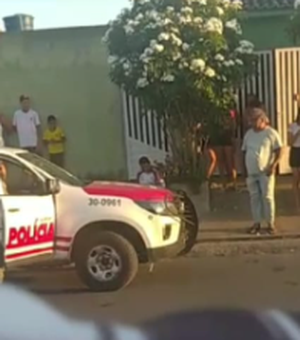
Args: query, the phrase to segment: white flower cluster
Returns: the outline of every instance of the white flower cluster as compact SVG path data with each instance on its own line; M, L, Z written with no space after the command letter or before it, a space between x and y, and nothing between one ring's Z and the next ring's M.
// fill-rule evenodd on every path
M163 11L156 11L152 5L156 1L148 0L135 0L135 15L129 15L128 10L117 18L106 33L104 41L108 41L115 25L123 29L128 41L133 41L141 34L141 30L145 30L145 37L150 36L148 46L143 43L143 49L138 56L136 52L126 59L119 56L111 55L108 60L111 68L117 68L118 72L123 69L123 74L129 77L138 74L136 82L136 88L141 89L147 88L154 81L159 81L166 84L175 82L178 72L188 72L199 78L214 78L225 81L233 68L244 66L244 56L248 56L253 53L254 47L252 43L245 40L241 40L238 47L232 51L228 51L229 46L224 43L224 47L214 53L201 50L201 45L205 46L207 39L215 39L214 35L224 36L224 30L230 30L238 36L242 33L240 24L237 19L228 19L231 15L231 9L239 11L242 7L242 0L218 0L214 9L207 6L210 0L182 0L183 7L179 10L170 5ZM189 34L181 33L190 31L193 35L198 34L198 38L189 39ZM167 63L163 70L162 61ZM196 46L200 46L198 51ZM221 73L225 72L226 76Z
M207 5L207 0L185 0L185 1L188 5L192 5L193 3L197 3L201 5L205 5L203 6Z
M164 45L160 44L155 40L154 39L150 41L150 49L152 49L153 53L160 53L164 51Z
M240 43L239 47L236 50L237 53L242 54L252 54L254 50L254 45L250 42L246 40L241 40Z
M215 60L221 62L222 62L226 59L225 58L222 54L218 53L215 57Z
M144 88L148 86L149 84L148 80L146 79L148 78L139 78L137 82L137 87L140 88Z
M146 4L150 2L150 0L136 0L136 3L140 5L142 5Z
M111 32L112 32L112 28L110 27L105 33L105 34L102 39L102 42L107 43L109 41Z
M204 60L199 58L200 59L193 59L191 62L191 64L190 69L195 72L203 72L205 68L206 64Z
M233 8L234 8L238 10L242 9L243 7L243 2L240 0L233 0L231 4Z
M210 78L212 78L216 76L216 74L215 70L210 67L207 67L205 71L205 75Z
M241 10L243 7L243 2L240 0L222 0L222 4L224 8L228 8L230 7L236 10Z
M242 34L242 32L241 25L238 23L237 19L233 19L231 20L226 22L225 27L229 29L233 30L238 34Z
M117 56L109 56L108 59L108 63L111 65L115 64L119 59Z
M212 18L211 18L206 22L204 26L204 30L207 32L213 33L217 33L221 35L223 34L223 22L219 19L214 17Z
M175 78L172 74L168 74L164 75L161 79L161 81L166 82L170 82L168 83L173 82L174 82Z
M228 67L235 66L235 64L234 60L230 59L231 60L225 60L223 64L224 64L224 66Z

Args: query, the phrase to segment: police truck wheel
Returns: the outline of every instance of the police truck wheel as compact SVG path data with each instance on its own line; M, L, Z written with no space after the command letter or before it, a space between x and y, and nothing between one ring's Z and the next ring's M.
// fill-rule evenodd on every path
M184 204L185 210L184 208L183 229L181 237L182 237L183 248L179 252L178 256L183 256L188 254L192 249L196 243L198 235L199 227L199 223L196 210L194 204L188 196L184 191L180 191L179 194Z
M138 256L133 246L123 237L113 232L104 231L102 232L91 232L84 236L76 247L74 257L75 261L75 265L78 275L84 283L93 291L116 291L130 284L136 275L138 270Z

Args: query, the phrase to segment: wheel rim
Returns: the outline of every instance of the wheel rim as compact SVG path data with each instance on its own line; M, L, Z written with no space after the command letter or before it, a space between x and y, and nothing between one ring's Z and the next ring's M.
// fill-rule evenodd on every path
M88 256L87 265L89 273L97 280L103 282L111 281L117 277L120 272L122 268L122 263L121 258L117 252L110 246L101 245L93 248L90 252Z

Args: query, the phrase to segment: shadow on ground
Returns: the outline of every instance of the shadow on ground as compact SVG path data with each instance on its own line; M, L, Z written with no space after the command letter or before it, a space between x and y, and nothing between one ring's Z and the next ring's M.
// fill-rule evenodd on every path
M251 220L249 201L249 196L246 188L241 181L237 191L214 189L211 192L211 202L212 212L206 215L204 220L221 220L228 219L237 221L240 220ZM279 177L277 180L276 194L277 216L283 217L287 216L288 217L297 216L294 203L292 190L291 189L291 179L288 175L287 177Z

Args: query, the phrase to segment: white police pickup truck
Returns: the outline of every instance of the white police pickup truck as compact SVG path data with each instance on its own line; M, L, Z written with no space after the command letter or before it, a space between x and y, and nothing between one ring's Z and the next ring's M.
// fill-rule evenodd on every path
M0 191L0 213L1 221L0 236L2 248L1 253L3 267L8 268L25 260L34 261L49 254L52 258L74 263L79 277L91 290L102 291L118 290L131 282L137 273L139 263L153 262L161 258L173 257L184 247L182 235L182 222L179 216L179 206L172 192L163 188L141 186L133 184L109 182L95 182L87 184L71 174L37 155L18 149L0 148L0 175L2 187Z

